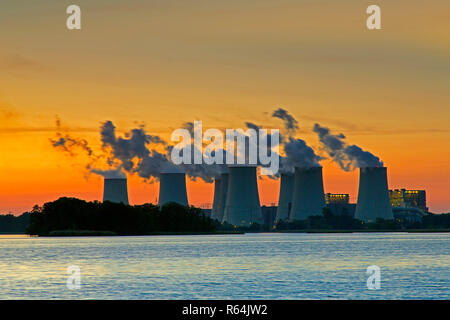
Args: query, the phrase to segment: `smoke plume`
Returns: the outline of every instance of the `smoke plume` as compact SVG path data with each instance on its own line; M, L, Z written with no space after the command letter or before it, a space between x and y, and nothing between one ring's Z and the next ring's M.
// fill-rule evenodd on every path
M102 176L106 179L125 179L127 178L126 175L121 168L114 169L100 170L102 169L91 168L88 164L87 168L89 169L90 173L96 174Z
M349 145L344 141L346 137L342 133L335 135L331 134L329 128L320 126L317 122L314 126L313 130L318 136L321 143L328 154L343 170L348 171L354 170L355 168L368 167L382 167L383 163L378 157L367 151L362 150L361 148L355 145Z
M281 156L280 163L280 173L290 173L294 172L295 167L305 168L308 167L320 166L319 161L323 159L323 158L316 154L313 148L309 147L304 140L293 137L299 129L298 121L286 110L281 108L279 108L273 112L272 117L283 120L287 136L282 135L282 142L284 147L285 157Z
M57 148L65 152L71 156L76 156L76 150L79 149L87 153L89 157L93 156L93 151L90 147L86 139L80 139L72 137L67 133L63 134L61 128L61 122L57 117L56 122L57 131L56 134L56 139L49 139L53 147Z
M289 114L287 110L280 108L279 108L273 112L272 117L281 119L284 122L286 131L288 132L289 136L291 136L296 133L297 130L299 129L298 122L293 116Z
M229 172L226 164L213 164L208 164L203 161L199 164L194 164L194 153L203 154L203 158L207 156L201 152L194 143L194 122L185 122L182 126L182 128L188 130L191 136L190 147L191 151L191 155L190 164L180 164L179 167L183 169L186 174L191 180L196 181L198 178L202 180L207 183L211 183L215 181L213 180L218 177L223 173ZM221 153L223 161L225 163L226 155L226 151L223 149L219 149L212 153L212 156ZM167 153L170 155L175 147L173 146L167 146ZM176 151L182 156L183 154L183 150ZM198 133L203 134L202 131Z
M130 173L136 173L141 177L145 179L158 178L161 172L170 168L175 165L169 162L167 155L157 151L153 147L160 145L166 146L166 142L158 136L147 134L143 127L133 129L122 137L117 137L116 133L116 129L114 125L111 121L107 121L102 124L100 132L101 136L102 146L105 151L111 151L108 160L108 164L112 165L117 163L126 171Z
M61 126L61 122L57 118L56 123L57 130L55 139L49 139L53 147L64 152L72 157L76 156L80 150L86 154L88 158L88 162L85 167L89 173L100 175L106 178L127 178L120 165L113 168L103 170L97 168L97 163L106 156L103 154L95 154L92 148L90 147L88 142L84 139L72 137L69 133L62 133Z

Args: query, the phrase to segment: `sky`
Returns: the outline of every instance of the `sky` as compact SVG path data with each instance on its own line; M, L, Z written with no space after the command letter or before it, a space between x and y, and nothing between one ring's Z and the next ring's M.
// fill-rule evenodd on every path
M347 136L348 142L356 144L380 157L388 168L389 188L426 189L428 205L432 212L450 212L450 2L446 0L425 1L246 0L70 0L45 0L41 1L1 1L0 6L0 213L20 213L64 195L91 200L102 198L102 178L94 175L86 176L84 156L70 157L52 147L48 139L55 137L57 117L61 120L63 130L86 140L99 149L99 126L110 119L122 133L143 123L150 133L168 138L172 131L188 121L202 120L205 128L241 128L246 120L274 129L281 124L269 116L276 108L283 107L296 117L300 126L299 136L320 153L320 145L311 127L317 122ZM345 172L329 159L323 160L325 192L349 193L351 201L357 201L358 171ZM147 183L135 176L129 176L129 198L132 203L156 202L158 183ZM188 181L188 198L193 205L212 203L213 184ZM262 204L277 203L279 180L262 179L258 181ZM66 29L66 7L71 4L80 5L82 13L82 30ZM382 30L369 31L366 27L366 7L371 4L380 5Z

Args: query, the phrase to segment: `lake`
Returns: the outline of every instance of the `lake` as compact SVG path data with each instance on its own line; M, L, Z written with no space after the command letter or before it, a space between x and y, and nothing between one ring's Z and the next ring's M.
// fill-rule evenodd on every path
M259 234L231 235L103 237L41 238L16 235L0 235L0 299L450 299L450 233L410 233L289 234L261 233ZM380 267L380 290L369 290L366 283L369 276L366 271L371 264ZM69 266L80 267L80 289L68 290L67 283Z

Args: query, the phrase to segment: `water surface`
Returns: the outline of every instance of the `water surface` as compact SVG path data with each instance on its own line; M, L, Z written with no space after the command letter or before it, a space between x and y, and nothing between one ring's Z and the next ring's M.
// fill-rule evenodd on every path
M415 234L399 233L355 233L351 234L255 234L233 235L106 237L34 238L23 236L0 236L0 299L450 299L450 233ZM366 270L369 265L378 265L381 270L381 290L368 290ZM72 264L81 268L81 289L69 290L66 284L68 276L66 268Z

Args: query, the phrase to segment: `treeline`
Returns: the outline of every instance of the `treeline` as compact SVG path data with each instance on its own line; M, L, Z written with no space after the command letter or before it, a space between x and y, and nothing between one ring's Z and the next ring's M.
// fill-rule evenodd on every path
M31 212L27 212L19 216L9 215L0 215L0 233L24 233L35 235L62 234L60 235L95 234L142 235L160 233L190 233L238 231L244 232L311 231L315 230L330 231L346 230L350 231L367 230L371 231L406 230L418 229L423 230L450 230L450 214L429 214L423 217L421 222L412 222L404 219L386 220L379 219L375 222L365 223L348 215L333 215L329 209L324 209L322 215L310 217L306 220L289 222L285 221L280 221L273 227L266 225L253 224L249 226L236 228L228 224L223 224L206 216L199 208L182 206L175 203L168 204L160 208L152 204L148 204L131 206L108 202L88 202L74 198L61 198L55 201L46 203L41 207L35 206Z
M422 223L422 227L428 229L450 229L450 213L446 213L448 214L430 214L424 217Z
M138 205L132 206L108 202L89 202L74 198L61 198L55 201L46 203L41 207L35 207L30 214L30 223L27 230L27 234L44 236L56 231L69 231L84 230L113 232L118 235L141 235L170 232L214 232L216 227L214 221L204 215L199 208L182 206L175 203L170 203L161 207L151 204Z
M391 220L377 219L376 221L367 223L354 218L348 215L333 215L329 209L325 208L321 216L311 216L304 220L294 221L290 222L284 221L279 221L274 228L275 231L298 230L360 230L362 231L367 230L371 231L382 230L410 230L414 229L433 230L439 230L450 229L450 214L429 214L423 217L421 222L417 221L413 222L405 219L397 219Z
M29 224L30 218L30 213L27 212L19 216L15 216L11 214L1 215L0 216L0 234L24 234Z

